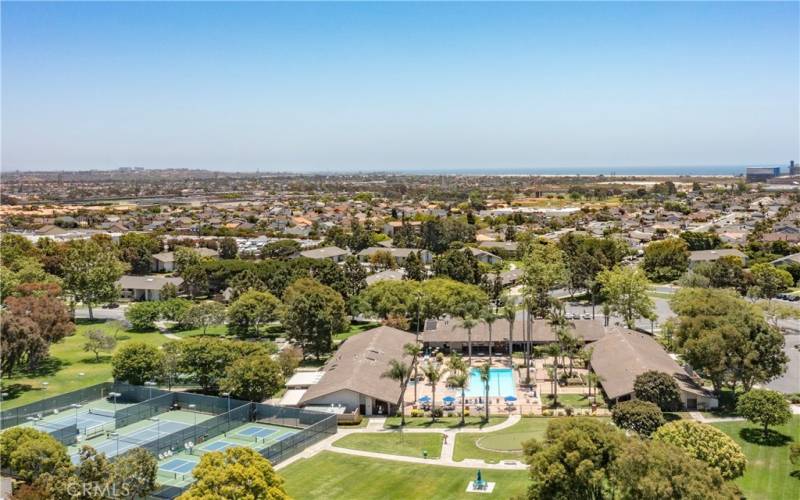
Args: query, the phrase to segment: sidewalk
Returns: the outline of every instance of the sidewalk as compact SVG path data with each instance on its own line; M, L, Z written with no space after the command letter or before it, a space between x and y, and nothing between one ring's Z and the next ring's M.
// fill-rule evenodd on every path
M458 433L486 433L493 432L513 426L521 420L521 415L513 415L501 423L480 429L466 428L450 429L446 428L414 429L402 429L403 433L440 433L447 437L442 445L441 458L429 459L373 452L336 447L332 443L352 433L377 432L400 432L400 428L384 428L386 418L371 417L366 427L347 429L338 429L337 433L319 442L275 466L279 470L301 459L310 458L322 451L327 451L371 458L429 465L437 465L464 468L479 468L498 470L525 470L528 465L514 461L509 461L493 464L487 463L482 460L468 459L458 462L453 460L456 439Z

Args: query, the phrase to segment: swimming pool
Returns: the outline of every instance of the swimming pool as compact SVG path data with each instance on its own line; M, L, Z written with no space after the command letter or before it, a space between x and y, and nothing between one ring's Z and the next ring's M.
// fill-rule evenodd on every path
M490 372L489 387L489 397L503 397L515 395L515 386L513 378L512 369L508 368L491 368ZM485 388L480 376L478 368L472 368L470 374L470 382L465 394L469 397L485 397Z

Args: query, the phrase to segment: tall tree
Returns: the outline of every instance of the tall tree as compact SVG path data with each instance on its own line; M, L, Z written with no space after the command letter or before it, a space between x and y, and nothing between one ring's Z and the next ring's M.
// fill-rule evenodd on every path
M615 498L645 500L677 500L692 499L715 500L733 500L741 498L738 488L731 482L726 482L719 471L688 455L682 450L672 445L657 441L655 442L633 439L625 441L614 455L614 461L610 469L611 475L610 490L616 494Z
M255 450L245 447L233 447L221 452L211 452L202 456L200 462L192 472L196 480L189 489L178 498L182 500L197 500L215 498L290 500L284 489L282 478L274 471L270 462Z
M692 367L712 382L715 391L719 392L726 383L733 391L740 382L746 391L757 383L765 383L782 374L785 370L788 359L784 351L784 340L780 331L768 324L761 309L756 305L750 303L733 291L716 289L681 289L673 295L670 305L677 316L665 324L665 331L674 344L676 349Z
M103 249L95 240L72 240L63 265L65 291L73 296L75 300L86 305L89 313L89 320L93 319L93 306L98 303L115 301L119 295L117 281L125 271L126 266L113 253Z
M289 337L303 348L304 355L310 351L318 359L332 350L332 334L348 329L349 323L346 314L345 305L341 295L331 288L311 279L304 278L296 281L288 287L284 295L285 313L284 325Z
M779 425L784 424L792 418L790 407L783 394L776 391L764 389L752 389L740 397L736 405L737 412L751 422L762 425L765 439L768 437L769 426Z
M443 367L436 362L429 360L422 368L423 372L431 384L432 389L431 414L432 422L436 422L436 387L444 375L445 371L444 367Z
M658 282L662 282L674 280L680 277L688 268L689 251L687 243L683 239L675 238L671 238L665 240L655 241L649 244L645 249L642 265L649 279Z
M411 252L405 261L403 266L405 272L404 279L418 281L423 281L426 277L426 273L418 252Z
M226 309L223 304L213 301L204 301L193 305L185 311L179 321L183 325L199 328L201 328L204 336L207 332L207 328L211 326L223 324L226 318ZM263 304L259 302L259 307Z
M58 297L59 289L55 284L31 284L18 287L22 296L6 298L3 308L0 312L0 318L2 333L0 337L0 358L3 362L0 366L5 371L10 371L21 362L26 361L29 369L35 369L47 357L50 345L73 333L75 328L71 321L67 308Z
M550 309L551 302L549 293L553 289L564 282L566 275L566 269L564 264L563 253L556 244L543 239L533 240L523 260L524 272L523 281L524 289L523 294L531 299L532 310L533 314L539 317L545 317Z
M351 255L346 258L343 268L345 283L345 292L344 297L346 301L358 295L363 290L367 288L366 278L367 276L367 272L358 260L356 256Z
M467 330L468 352L469 362L471 365L472 359L472 330L478 323L477 319L467 312L461 319L459 327Z
M488 350L489 358L489 364L493 363L492 362L492 348L493 350L492 341L493 325L499 318L496 312L490 307L483 310L481 316L482 321L487 324L488 332L488 340L489 346Z
M597 280L600 285L610 307L610 310L622 316L628 328L634 328L635 320L640 317L653 318L655 313L653 300L647 295L649 282L646 276L639 268L631 267L615 267L614 269L601 271L597 276Z
M478 367L478 373L482 382L484 386L485 400L484 407L485 405L485 414L484 421L487 422L489 421L489 410L490 406L489 401L489 392L490 386L489 386L491 375L491 365L488 361Z
M405 426L405 393L409 377L411 373L411 369L405 362L394 359L389 360L389 369L380 376L383 378L388 378L399 383L400 387L400 397L399 402L401 414L401 426Z
M422 345L416 342L412 343L406 343L403 347L405 354L411 356L411 359L414 376L414 401L418 400L417 399L417 394L418 376L419 360L422 353L423 352Z
M162 249L160 240L152 234L146 233L130 232L122 235L119 240L119 248L121 260L129 265L133 274L146 274L150 272L152 255L159 252Z
M219 254L220 258L225 259L235 259L238 254L238 246L235 239L231 237L225 237L220 241L219 250Z
M221 389L229 393L236 398L248 401L261 402L277 393L284 385L283 374L279 365L268 354L258 354L237 358L225 370L225 374L220 383Z
M233 334L245 337L257 337L261 335L261 326L278 319L281 306L280 301L270 293L251 290L244 293L229 306L228 313L228 330Z
M128 499L141 498L146 498L158 489L157 478L158 463L156 457L145 448L134 448L116 459L113 465L112 479L114 486L114 491L118 492Z
M766 263L754 264L750 269L750 273L753 281L753 288L750 295L770 300L790 287L794 284L794 280L789 272L785 270Z
M465 391L471 380L470 367L459 354L453 354L448 362L449 376L447 380L448 385L461 390L461 407L460 426L465 425Z
M611 470L616 453L624 438L617 429L595 419L578 417L567 419L554 419L549 423L543 442L532 440L523 444L530 471L531 482L527 495L527 499L606 499L606 493L611 477Z
M148 381L154 381L160 378L161 373L161 355L158 349L153 345L138 341L123 345L112 357L112 374L115 380L124 381L134 385L142 385Z
M517 311L515 306L511 303L507 303L501 308L500 313L501 317L508 323L508 333L509 331L508 342L509 366L512 366L513 360L513 335L514 325L516 318Z

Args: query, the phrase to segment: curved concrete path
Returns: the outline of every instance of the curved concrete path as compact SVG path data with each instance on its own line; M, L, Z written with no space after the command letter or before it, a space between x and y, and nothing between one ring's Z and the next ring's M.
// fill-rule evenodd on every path
M488 433L498 431L513 426L521 420L521 415L512 415L499 424L479 429L461 428L454 429L444 428L418 429L402 429L403 433L440 433L447 437L442 446L441 456L437 459L405 456L350 449L333 446L336 441L350 434L369 432L401 432L400 428L385 428L385 418L370 418L369 423L366 427L351 429L339 429L336 434L306 449L302 452L277 465L275 469L281 469L303 458L310 458L322 451L330 451L343 454L426 465L437 465L462 468L479 468L495 470L527 470L527 465L515 460L509 460L494 464L475 459L467 459L460 461L454 461L453 457L456 438L458 433Z

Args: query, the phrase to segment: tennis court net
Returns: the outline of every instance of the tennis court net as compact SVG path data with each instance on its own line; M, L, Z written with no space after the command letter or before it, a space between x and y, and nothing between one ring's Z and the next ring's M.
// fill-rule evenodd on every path
M193 477L191 473L186 474L175 472L167 471L162 469L158 469L157 474L158 477L165 480L176 481L185 481L188 479L192 479Z
M258 436L250 436L238 434L239 433L228 432L223 435L227 438L249 443L258 442L259 440Z
M106 410L100 409L92 408L87 412L90 414L108 418L115 418L115 412L111 410Z
M206 454L214 451L218 451L219 450L215 450L201 449L197 447L194 447L190 449L190 454L196 456L201 457Z

